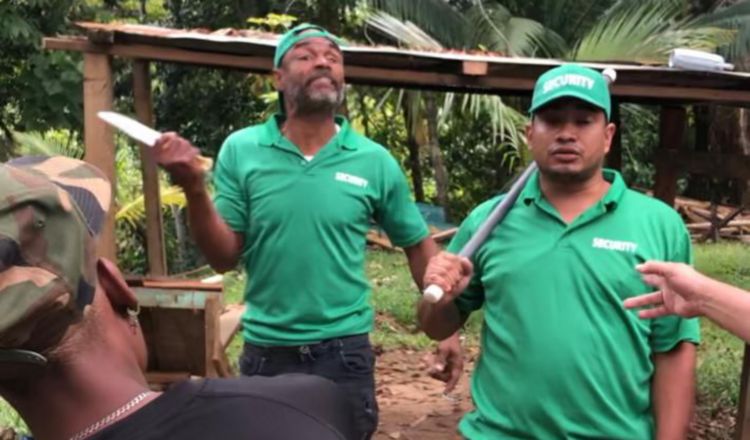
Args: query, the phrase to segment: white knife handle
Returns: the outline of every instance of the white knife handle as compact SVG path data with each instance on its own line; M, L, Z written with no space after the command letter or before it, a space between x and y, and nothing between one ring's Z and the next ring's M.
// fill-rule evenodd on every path
M423 296L426 301L433 304L438 302L443 297L444 293L443 289L439 285L432 284L427 287L423 292Z

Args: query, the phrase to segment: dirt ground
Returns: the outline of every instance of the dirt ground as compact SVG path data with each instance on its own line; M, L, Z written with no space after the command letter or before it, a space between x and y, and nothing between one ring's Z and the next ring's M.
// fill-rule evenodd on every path
M469 390L469 376L473 369L476 352L467 353L466 358L464 375L450 398L443 395L443 384L427 376L427 353L410 350L387 350L378 356L376 377L378 381L377 395L380 408L380 424L374 440L456 440L462 438L456 433L456 428L462 415L472 408ZM724 411L718 414L708 414L698 409L688 440L731 440L735 421L733 410Z
M462 438L456 434L456 427L461 416L472 408L469 393L469 374L473 368L472 354L467 354L464 374L455 390L448 396L443 395L444 385L426 375L427 367L426 352L419 352L408 350L393 350L384 352L378 357L376 377L378 381L377 395L380 408L380 425L374 440L452 440Z

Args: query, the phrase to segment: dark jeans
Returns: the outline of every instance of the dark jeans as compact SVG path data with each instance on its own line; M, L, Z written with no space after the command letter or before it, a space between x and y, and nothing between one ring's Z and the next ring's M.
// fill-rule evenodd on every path
M358 434L354 440L370 439L378 425L378 408L375 396L374 370L375 357L367 334L332 339L308 345L289 347L266 347L245 343L243 352L239 360L240 370L243 375L250 376L256 375L269 376L291 373L298 373L318 375L333 381L343 388L349 398Z

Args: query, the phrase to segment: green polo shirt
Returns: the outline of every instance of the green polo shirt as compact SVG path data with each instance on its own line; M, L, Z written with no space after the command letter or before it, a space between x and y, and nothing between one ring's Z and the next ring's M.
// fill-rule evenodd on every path
M455 302L464 315L484 306L484 323L481 336L482 352L472 378L472 395L476 409L464 417L459 428L467 439L652 439L654 428L649 385L654 371L651 354L672 350L680 341L699 342L698 321L671 317L644 321L622 307L623 299L654 290L641 280L634 267L648 259L691 263L691 240L678 214L662 202L627 189L619 173L605 169L604 176L612 184L604 198L567 225L539 191L538 174L531 179L501 226L495 228L484 245L473 256L475 275L468 289ZM464 221L448 250L458 252L500 199L496 198L479 205Z
M367 333L372 329L374 313L369 301L369 286L364 273L366 235L373 219L384 229L394 244L403 247L414 245L426 238L429 232L412 199L406 179L398 164L385 148L354 131L342 116L335 119L341 130L308 162L298 148L280 133L278 122L280 116L276 115L263 124L249 127L231 134L220 150L214 174L216 209L233 230L244 235L243 261L248 275L245 297L248 307L243 319L243 334L246 341L261 345L298 345L346 335Z

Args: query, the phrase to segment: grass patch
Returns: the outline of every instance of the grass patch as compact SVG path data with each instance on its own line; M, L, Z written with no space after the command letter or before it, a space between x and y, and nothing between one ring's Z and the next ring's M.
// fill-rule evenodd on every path
M736 406L739 393L739 381L744 345L742 341L726 332L708 320L701 319L702 342L698 350L697 383L699 407L701 411L707 411L712 414ZM734 243L720 243L695 246L695 265L698 270L709 276L745 289L750 289L750 246Z

